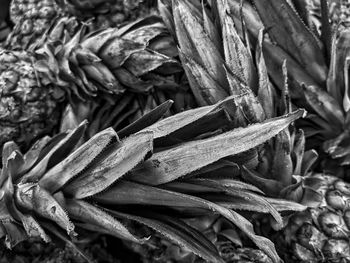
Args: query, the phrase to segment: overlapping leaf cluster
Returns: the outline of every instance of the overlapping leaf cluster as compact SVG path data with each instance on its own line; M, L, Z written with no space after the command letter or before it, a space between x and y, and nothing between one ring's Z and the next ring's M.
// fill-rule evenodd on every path
M169 103L156 109L147 115L148 123L141 120L120 131L119 135L111 128L102 131L83 144L81 140L87 123L83 123L73 131L60 134L51 139L46 137L38 141L26 154L22 154L13 142L6 143L3 152L3 167L1 173L2 211L1 228L6 244L10 247L30 236L39 236L49 242L51 233L62 237L66 236L59 229L64 229L68 235L75 236L80 228L106 233L134 242L145 242L147 237L140 237L122 221L133 220L148 226L207 260L217 262L222 261L215 247L199 232L180 220L169 216L175 212L184 215L203 211L220 214L238 227L273 259L277 262L278 257L271 242L264 238L255 234L250 222L234 210L246 210L270 213L281 226L282 220L277 210L266 201L258 189L234 179L216 179L203 177L207 172L205 168L228 156L241 153L259 145L276 134L302 115L304 111L297 111L288 115L243 128L231 129L232 121L226 113L229 104L232 110L233 97L216 105L203 107L184 112L156 122L169 107ZM211 126L207 126L208 120L217 119ZM177 143L171 143L165 138L173 138ZM206 132L193 127L206 127ZM304 209L296 204L293 209ZM225 127L224 132L214 132ZM225 204L220 203L223 197Z

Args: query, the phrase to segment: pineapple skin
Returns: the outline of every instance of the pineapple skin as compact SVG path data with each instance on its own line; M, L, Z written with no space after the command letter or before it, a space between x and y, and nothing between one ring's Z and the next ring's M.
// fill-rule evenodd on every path
M225 220L219 219L218 221L215 216L207 216L203 217L195 218L185 221L205 235L214 243L218 251L224 262L229 263L272 263L272 261L262 250L256 249L240 244L235 244L230 240L224 237L222 237L220 231L229 227L230 230L235 231L232 225L225 226ZM133 251L140 255L140 257L143 263L205 263L205 261L189 251L169 241L157 233L147 228L138 226L138 232L150 237L148 241L144 244L125 242L126 246ZM216 221L210 221L212 217Z
M34 0L12 0L10 7L10 18L15 25L13 29L6 42L4 47L8 49L17 49L24 50L28 48L30 44L34 43L38 39L42 36L49 27L55 17L62 13L61 9L57 7L59 6L52 0L44 0L40 1Z
M130 244L129 248L140 255L143 263L153 263L151 262L160 263L205 263L206 261L197 257L193 254L165 240L160 237L153 237L151 242L149 242L143 246L138 244ZM272 263L271 259L263 252L258 249L254 249L249 247L237 248L229 241L224 242L220 242L216 243L218 249L225 263ZM159 244L155 245L154 240Z
M350 185L337 177L323 174L316 174L312 176L320 180L317 191L322 195L322 200L320 204L305 211L296 213L290 218L287 226L279 233L275 243L284 245L279 247L282 256L284 254L286 262L308 262L315 263L324 262L335 263L350 262L350 205Z
M0 54L0 145L3 145L5 142L13 139L23 146L27 146L36 138L44 134L50 133L58 123L60 119L61 98L57 89L50 86L41 86L37 78L36 74L29 57L25 52L9 52L1 49Z
M59 125L62 113L67 103L76 104L76 100L84 101L101 94L104 98L114 101L117 96L125 93L124 86L132 88L139 88L144 93L154 85L163 86L163 82L149 78L144 80L139 76L131 75L123 78L124 74L111 72L109 56L118 56L120 52L112 51L108 54L96 54L101 50L93 51L87 48L80 52L81 60L74 60L75 52L63 54L67 48L66 44L51 39L60 39L61 35L57 33L62 25L64 33L70 34L72 29L71 21L74 29L75 20L64 19L58 20L58 24L53 27L54 32L51 38L35 51L13 51L0 49L0 95L0 148L6 141L13 140L19 144L28 146L30 142L43 135L52 134ZM179 67L178 62L170 57L147 49L147 53L163 60L163 64L170 62ZM132 92L128 93L133 100L133 114L137 111L139 106ZM65 68L60 66L68 64L76 70L70 76ZM143 75L154 69L152 63L146 62L147 69L142 72ZM170 76L170 80L166 84L171 83L173 90L177 88L176 79ZM59 54L52 52L52 49L60 50L53 46L58 42L62 47ZM115 42L111 41L104 48L111 48ZM84 41L89 42L90 37L76 45L83 45ZM101 61L95 63L93 60L101 57ZM176 68L174 74L179 73ZM135 41L135 45L141 44ZM121 83L118 81L122 77Z
M197 257L193 254L183 249L176 245L171 243L156 235L157 236L152 236L151 240L144 245L134 244L130 244L129 248L140 255L143 263L150 263L154 262L159 263L205 263L206 261ZM229 263L272 263L271 259L261 250L248 247L237 248L229 241L220 241L215 243L224 262Z

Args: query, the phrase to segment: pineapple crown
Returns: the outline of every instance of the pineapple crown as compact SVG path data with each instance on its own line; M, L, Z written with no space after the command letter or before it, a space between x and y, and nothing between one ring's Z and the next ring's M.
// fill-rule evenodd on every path
M329 71L328 58L336 59L344 61L344 57L337 57L334 50L338 48L343 56L346 49L342 43L348 34L346 30L337 30L333 37L330 31L328 17L322 17L325 24L321 38L306 25L308 13L303 16L299 15L306 6L292 6L284 0L272 1L252 1L254 5L247 1L208 1L201 4L196 1L190 3L182 0L171 1L159 0L159 9L164 21L179 43L180 57L193 92L199 104L211 104L231 94L237 96L237 103L242 113L235 115L240 126L263 121L267 117L276 116L290 112L293 107L292 102L309 109L313 118L318 114L317 120L323 118L334 126L324 122L324 136L338 131L333 127L343 128L346 105L342 108L339 103L345 103L348 94L344 91L345 81L334 76L333 80L341 81L340 86L335 86L328 74L343 74L343 69L334 69L340 65L330 64L334 66ZM278 134L276 138L267 143L259 154L261 159L256 173L242 166L242 176L247 180L263 190L270 196L287 198L311 206L320 201L320 196L316 191L319 180L306 177L308 170L317 159L317 154L314 150L305 151L304 131L292 127ZM337 146L349 135L346 131L337 142ZM347 148L336 147L343 152L336 157L344 157ZM337 100L334 94L342 93L342 100ZM332 37L338 44L328 45ZM308 137L310 130L307 126L305 132ZM280 92L274 90L274 84L279 88ZM329 94L324 90L328 84ZM255 49L255 56L250 52ZM332 56L327 56L327 49ZM322 5L327 4L322 0Z
M146 93L168 76L181 72L181 68L178 62L167 55L157 52L157 49L166 49L165 53L173 55L172 49L167 49L169 39L159 18L153 16L118 29L112 28L87 34L85 32L86 27L76 22L75 18L60 17L50 29L38 46L33 51L35 58L35 67L44 85L50 83L60 87L68 93L82 99L96 95L100 91L109 94L119 94L127 90L138 93ZM177 88L177 84L173 82L173 88ZM154 74L155 82L150 79Z
M65 229L68 235L75 236L79 229L108 233L127 240L140 243L145 242L145 238L134 234L134 230L123 223L124 220L138 222L158 231L173 241L209 261L218 262L222 261L215 247L207 238L180 219L174 218L167 214L167 209L189 217L207 210L214 211L232 223L269 255L275 262L279 260L272 243L268 240L255 234L250 222L232 209L240 209L271 213L278 224L282 226L282 220L276 209L261 196L261 191L252 186L233 179L212 180L200 177L202 169L228 156L241 153L253 148L274 136L296 119L303 115L304 111L297 111L290 114L246 127L231 130L215 135L211 132L200 136L196 140L161 148L163 138L175 135L186 138L196 125L205 125L214 115L230 121L227 115L218 114L224 111L234 98L230 98L215 105L195 109L158 121L169 107L169 103L160 106L149 113L143 118L120 131L119 135L111 128L103 130L84 143L82 137L86 129L86 121L73 130L61 133L52 138L46 137L41 139L25 154L21 153L15 143L9 142L4 145L2 156L3 162L0 179L1 191L0 205L2 210L1 234L6 237L5 242L10 247L30 236L39 236L48 242L52 234L70 242L72 241L60 229ZM298 211L305 209L303 206L285 201L276 201L279 206ZM156 208L160 206L166 208L162 213ZM224 206L218 195L227 200ZM124 208L138 206L131 211ZM217 121L218 125L222 128L222 122ZM180 227L174 229L174 224Z
M349 29L329 24L327 0L321 0L321 11L318 20L322 25L322 32L317 32L314 25L316 18L305 1L228 1L224 0L206 1L201 4L197 1L188 2L181 0L172 1L158 0L159 9L164 21L179 43L181 59L193 92L199 104L203 105L214 103L228 95L236 94L251 93L249 103L241 102L242 118L246 123L260 121L275 111L272 101L276 101L273 86L277 86L281 94L285 88L284 62L288 70L289 89L292 102L297 106L305 108L309 111L308 118L297 122L297 126L303 128L307 139L307 148L321 148L333 158L337 158L345 166L348 162L348 112L349 96L347 88L349 62L348 47ZM251 53L255 50L255 56Z

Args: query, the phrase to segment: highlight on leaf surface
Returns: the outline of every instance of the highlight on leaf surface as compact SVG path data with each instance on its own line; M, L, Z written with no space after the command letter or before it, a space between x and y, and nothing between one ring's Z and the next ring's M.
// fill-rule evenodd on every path
M161 222L133 210L134 217L124 215L129 213L123 208L120 212L115 204L123 205L151 206L152 210L160 206L175 210L182 207L209 211L213 210L230 220L269 255L277 261L277 255L271 242L255 234L252 228L242 216L226 207L270 213L281 223L281 218L275 209L268 203L257 189L242 183L231 181L223 181L217 184L212 181L191 181L192 186L199 189L208 189L213 192L226 192L228 196L247 197L259 203L259 207L252 209L248 200L240 206L235 205L233 199L227 207L209 194L204 194L203 198L195 197L194 193L184 194L179 191L164 190L160 184L170 183L233 154L239 154L257 146L275 135L305 113L302 109L285 116L269 120L243 128L232 129L233 125L230 115L234 116L234 98L232 96L214 105L198 108L159 120L168 107L159 108L150 113L151 119L142 119L129 127L134 133L120 140L116 132L110 128L101 131L87 141L76 146L83 136L86 126L85 122L72 131L68 131L53 138L48 138L38 141L38 147L22 155L14 143L5 144L3 156L4 163L1 175L6 191L4 207L9 219L21 220L17 224L5 226L9 228L15 226L16 236L8 236L10 243L16 244L25 238L21 233L27 232L30 236L39 236L48 241L50 232L54 231L51 226L46 228L48 220L67 232L67 239L79 233L81 228L89 231L100 229L101 233L108 233L133 242L144 242L146 237L139 237L124 220L133 220L138 222L145 217L142 222L203 258L220 261L215 250L207 251L209 241L201 237L199 231L191 228L180 218L170 221L165 209ZM159 160L160 168L166 161L169 169L163 180L156 174L139 179L136 171L154 160ZM161 149L165 138L171 138L172 134L184 139L182 144L169 144L167 149ZM206 125L216 116L225 116L222 120L208 126L205 136L192 128ZM181 168L176 162L177 157L186 165ZM148 195L137 198L138 189ZM227 131L218 133L216 129L224 127ZM19 210L14 214L13 204ZM174 162L167 162L167 158L174 159ZM109 194L118 196L110 199ZM214 154L205 155L213 150ZM134 180L133 184L125 179ZM175 223L179 228L174 227ZM164 196L164 200L159 199Z

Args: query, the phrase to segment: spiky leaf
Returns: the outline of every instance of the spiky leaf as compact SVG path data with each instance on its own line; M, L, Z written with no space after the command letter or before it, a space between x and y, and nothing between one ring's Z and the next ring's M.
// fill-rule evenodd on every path
M298 110L291 114L281 117L268 120L262 123L254 124L244 128L240 128L206 139L188 142L168 150L155 153L151 158L134 169L130 178L135 181L142 182L153 185L163 184L174 180L230 155L238 154L253 148L264 142L277 134L291 123L304 114L304 110Z

